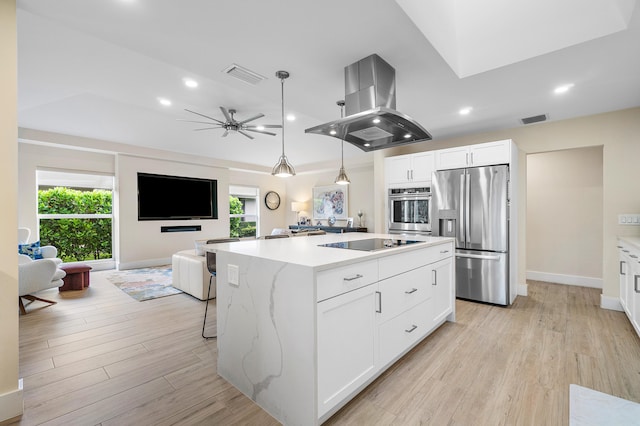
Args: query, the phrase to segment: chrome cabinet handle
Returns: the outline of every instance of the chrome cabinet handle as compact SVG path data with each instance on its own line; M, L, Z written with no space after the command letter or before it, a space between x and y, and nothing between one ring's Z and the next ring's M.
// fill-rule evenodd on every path
M640 275L634 275L634 290L636 293L640 293L640 290L638 288L638 278L640 278Z
M471 164L475 163L474 162L474 160L473 155L474 155L472 151L471 153Z
M465 161L466 165L469 165L469 155L467 152L465 155Z
M407 181L411 180L410 179L410 170L408 170L406 171Z
M415 288L410 289L412 290L405 291L405 294L411 294L417 291L417 289Z
M376 296L376 305L377 303L376 311L377 313L381 313L381 292L377 291L375 292Z
M437 285L437 270L432 270L432 285Z
M620 261L619 264L619 271L620 275L626 275L623 271L623 264L627 262L624 261Z
M405 332L410 333L414 331L416 328L417 330L417 325L412 325L409 329L405 329Z
M350 277L346 277L342 279L345 281L352 281L363 277L363 275L359 274L354 275L356 276Z

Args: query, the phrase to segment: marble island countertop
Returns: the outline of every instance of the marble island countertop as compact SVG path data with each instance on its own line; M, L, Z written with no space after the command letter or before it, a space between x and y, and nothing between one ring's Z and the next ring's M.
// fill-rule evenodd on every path
M421 236L403 236L386 234L366 233L346 233L342 234L333 234L272 239L242 240L238 242L204 245L203 250L217 252L222 251L254 257L268 260L284 262L312 268L318 271L362 261L425 248L431 246L453 241L453 238ZM324 244L370 239L373 238L420 241L420 243L406 244L373 251L366 251L320 246Z

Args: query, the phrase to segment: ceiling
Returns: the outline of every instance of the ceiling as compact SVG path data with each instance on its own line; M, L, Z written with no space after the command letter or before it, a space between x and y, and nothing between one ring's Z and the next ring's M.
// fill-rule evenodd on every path
M253 123L274 124L281 123L281 86L275 72L284 69L292 75L284 83L285 110L296 115L296 121L285 123L285 152L295 167L340 160L340 139L307 133L303 130L341 117L336 101L344 98L344 67L375 52L396 69L397 110L412 117L438 140L474 133L523 126L519 119L546 113L552 121L640 106L640 8L635 0L567 0L571 7L553 7L557 1L541 0L518 2L521 8L509 7L509 0L492 0L479 10L476 1L348 0L238 0L234 1L176 0L18 0L18 122L20 127L247 163L259 169L273 167L281 152L281 130L275 129L276 136L256 134L254 141L234 132L224 139L222 129L194 131L200 125L177 120L198 118L183 110L190 109L222 120L220 106L237 109L237 120L264 113L265 117ZM235 63L267 78L256 85L237 80L222 71ZM345 162L367 159L372 155L345 143ZM554 94L554 87L573 83L573 88L562 95ZM195 79L200 86L190 89L183 84L185 77ZM170 107L159 105L160 97L173 101ZM467 116L457 113L462 107L473 107Z

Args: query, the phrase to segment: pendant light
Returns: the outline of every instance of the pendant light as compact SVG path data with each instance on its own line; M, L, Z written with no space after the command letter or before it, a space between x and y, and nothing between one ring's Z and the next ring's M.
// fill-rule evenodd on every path
M344 136L341 141L341 165L338 176L337 176L334 183L341 185L346 185L350 184L350 180L346 174L344 167ZM337 101L337 105L341 107L341 118L343 118L344 112L345 100L341 100ZM345 134L346 136L346 131Z
M293 167L289 162L285 154L284 145L284 134L285 126L284 103L284 80L289 77L289 73L286 71L277 71L275 75L281 80L282 118L282 154L279 159L277 163L274 167L272 171L272 175L280 177L287 177L295 175L295 171Z

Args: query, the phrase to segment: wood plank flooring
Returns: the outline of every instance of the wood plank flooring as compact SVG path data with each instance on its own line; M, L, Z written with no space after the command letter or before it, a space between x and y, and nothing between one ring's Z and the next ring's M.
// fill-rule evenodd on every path
M569 384L573 383L640 403L640 341L623 313L599 309L600 290L530 281L528 297L518 297L515 304L508 308L457 300L457 323L447 323L415 348L328 421L326 425L569 425ZM24 415L6 424L37 425L270 425L279 423L216 374L217 342L200 337L205 303L183 294L137 303L106 280L110 271L91 272L91 285L86 291L60 293L52 289L41 293L42 297L57 300L58 304L46 307L38 301L27 307L29 314L20 317L20 375L24 380ZM209 313L216 312L212 302Z

